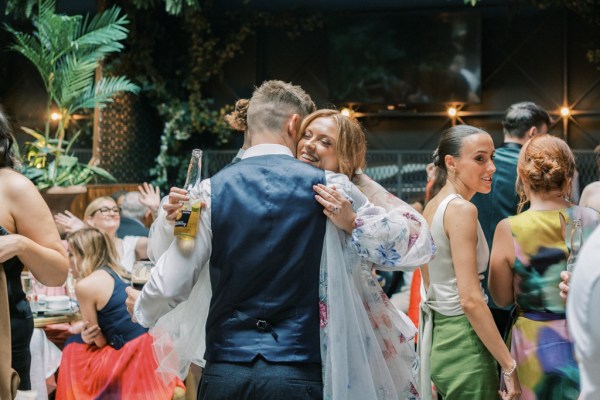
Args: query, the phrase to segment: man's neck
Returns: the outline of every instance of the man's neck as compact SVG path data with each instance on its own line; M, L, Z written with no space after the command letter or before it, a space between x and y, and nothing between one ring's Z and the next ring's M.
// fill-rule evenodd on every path
M526 143L528 139L525 137L520 139L512 136L505 135L504 138L504 143L515 143L521 145L521 146L525 144L525 141Z
M284 146L289 148L293 155L295 156L296 152L296 146L292 143L290 143L285 140L279 135L267 133L263 133L259 135L253 135L250 141L250 147L262 144L275 144Z

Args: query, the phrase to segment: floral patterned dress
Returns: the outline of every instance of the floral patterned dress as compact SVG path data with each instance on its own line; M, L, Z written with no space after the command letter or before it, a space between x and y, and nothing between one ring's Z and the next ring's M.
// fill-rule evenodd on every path
M376 205L371 203L353 187L344 185L344 180L332 182L342 188L353 200L357 215L356 226L351 237L343 234L328 222L321 268L320 296L321 316L321 341L325 399L419 399L418 380L419 360L414 348L415 327L408 317L393 306L370 271L374 264L377 269L410 271L430 260L436 252L427 224L417 212L405 203L391 195L376 183L363 177L360 187Z

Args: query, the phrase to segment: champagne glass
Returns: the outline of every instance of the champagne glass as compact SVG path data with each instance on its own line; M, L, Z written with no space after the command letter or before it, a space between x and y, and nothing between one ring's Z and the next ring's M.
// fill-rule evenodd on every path
M150 277L153 266L154 268L154 263L151 261L136 261L133 265L131 277L131 284L136 290L141 290Z

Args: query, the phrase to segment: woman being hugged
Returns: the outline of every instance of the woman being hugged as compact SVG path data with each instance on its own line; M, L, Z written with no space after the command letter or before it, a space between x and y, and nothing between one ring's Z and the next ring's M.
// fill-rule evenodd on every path
M517 314L511 333L511 352L518 365L517 370L522 383L524 399L576 399L579 395L579 373L573 353L573 343L568 332L565 316L565 304L559 294L558 286L561 281L560 273L566 269L569 252L571 228L576 220L581 221L584 241L598 223L600 214L591 208L574 206L568 199L575 167L574 156L566 143L561 139L548 135L535 137L525 144L521 152L517 168L518 177L517 186L521 200L519 212L528 201L530 205L529 210L503 220L497 226L494 238L490 267L489 288L495 302L500 306L517 305Z
M491 190L492 177L495 171L493 160L494 148L491 136L483 130L464 124L447 129L443 134L434 158L434 164L447 173L447 182L440 191L425 207L424 216L430 226L437 249L437 257L421 269L427 295L422 304L422 322L420 326L421 384L424 398L431 398L430 379L444 399L492 399L497 397L498 385L496 361L500 364L504 384L500 391L502 399L514 399L520 396L520 386L516 371L516 364L496 328L481 285L489 256L489 250L482 230L478 222L477 209L469 200L476 192L487 193Z

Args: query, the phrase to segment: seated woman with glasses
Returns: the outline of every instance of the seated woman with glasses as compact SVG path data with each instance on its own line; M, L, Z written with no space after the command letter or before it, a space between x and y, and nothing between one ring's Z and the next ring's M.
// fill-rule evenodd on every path
M146 237L136 236L126 236L122 239L117 237L116 233L120 225L120 210L113 198L107 196L103 196L95 199L88 205L84 213L83 223L71 214L67 216L70 221L64 222L59 218L55 218L56 223L62 225L69 231L73 232L88 226L94 227L108 234L114 240L121 265L126 271L130 273L136 260L143 260L148 258L147 251L147 245L148 241Z

